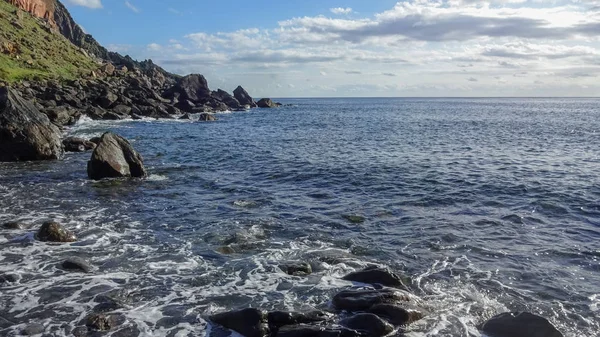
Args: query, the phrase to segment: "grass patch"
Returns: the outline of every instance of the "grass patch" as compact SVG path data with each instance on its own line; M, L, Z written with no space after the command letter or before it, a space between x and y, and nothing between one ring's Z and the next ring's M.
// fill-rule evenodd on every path
M75 79L88 74L99 67L96 62L75 46L57 31L53 32L46 28L41 20L23 12L19 20L15 12L17 8L4 1L0 1L0 44L7 43L17 47L18 52L12 54L0 53L0 81L12 83L24 80L33 80L56 79L62 80ZM11 23L15 20L19 22L21 29Z

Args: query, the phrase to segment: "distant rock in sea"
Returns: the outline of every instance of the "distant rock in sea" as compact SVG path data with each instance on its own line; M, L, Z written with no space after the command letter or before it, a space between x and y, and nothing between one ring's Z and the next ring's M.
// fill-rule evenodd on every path
M106 132L100 139L97 146L92 155L87 167L88 177L94 180L99 180L105 178L132 177L142 178L148 176L143 163L143 158L131 145L125 138L110 132Z

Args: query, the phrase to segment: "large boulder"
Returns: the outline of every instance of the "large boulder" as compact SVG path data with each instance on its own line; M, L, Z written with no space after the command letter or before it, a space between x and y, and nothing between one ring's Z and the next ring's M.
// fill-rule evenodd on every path
M410 324L424 317L424 314L420 311L411 309L410 311L405 308L397 305L389 304L377 304L367 310L368 313L371 313L383 318L392 324L397 326L401 326Z
M280 104L276 103L269 98L263 98L256 103L259 108L275 108L280 106Z
M184 77L180 78L173 88L169 89L164 95L168 98L172 98L178 93L181 100L188 100L194 102L202 102L208 98L211 94L207 81L203 75L197 74L191 74Z
M391 333L394 329L394 327L385 321L374 314L368 313L360 313L341 321L341 324L347 328L361 332L370 337L380 337L385 336Z
M334 296L332 302L335 308L339 310L356 311L363 311L367 310L375 305L382 304L397 304L405 302L411 302L413 298L409 293L398 290L386 289L349 289L340 292Z
M143 164L143 159L141 155L137 153L131 145L126 139L111 132L103 134L88 163L87 169L88 175L90 179L99 180L105 178L132 177L146 177L147 173Z
M199 117L199 121L204 122L216 121L217 119L213 114L207 113L201 113Z
M25 100L13 89L6 87L0 87L0 161L16 161L45 160L58 159L62 157L63 153L60 130L54 125L50 121L47 116L42 113L30 102Z
M229 107L235 109L237 109L241 107L241 106L240 102L227 92L221 89L217 89L219 90L212 92L212 96L225 104Z
M211 321L226 328L237 332L246 337L263 337L268 333L267 316L265 313L257 309L249 308L243 310L227 312L214 315L210 317Z
M486 334L491 337L563 337L563 334L554 327L554 325L544 318L527 312L512 312L510 313L503 313L492 318L480 326L480 329Z
M74 234L63 227L57 222L50 221L44 223L40 229L37 234L37 239L44 242L63 242L61 243L75 242L76 238Z
M233 91L234 95L234 98L243 106L247 105L253 108L258 106L254 100L243 87L239 86Z

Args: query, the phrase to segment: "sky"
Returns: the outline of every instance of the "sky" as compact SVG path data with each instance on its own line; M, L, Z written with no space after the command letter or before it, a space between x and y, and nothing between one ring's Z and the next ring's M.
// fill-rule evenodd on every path
M63 0L77 22L107 48L140 60L149 58L167 70L179 74L199 73L205 75L212 89L220 88L230 91L242 84L254 97L403 97L600 96L600 0L490 0L417 0L401 1L379 0L220 0Z

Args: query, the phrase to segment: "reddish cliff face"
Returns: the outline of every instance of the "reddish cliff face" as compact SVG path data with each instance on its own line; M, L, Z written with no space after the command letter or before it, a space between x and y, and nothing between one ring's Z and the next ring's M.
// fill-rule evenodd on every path
M49 21L52 26L56 26L56 23L54 19L54 14L56 7L56 0L7 0L8 2L21 9L28 12L37 17L43 18Z

